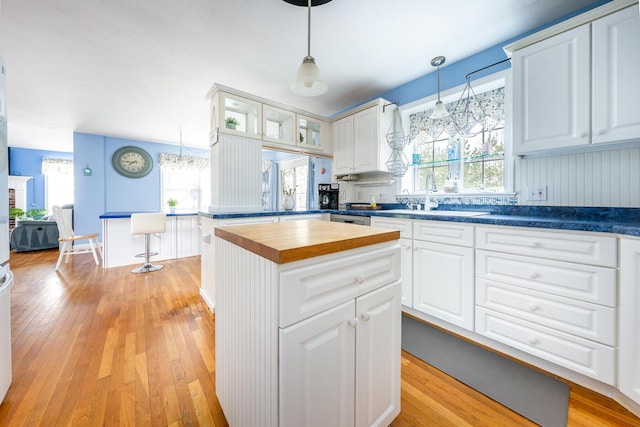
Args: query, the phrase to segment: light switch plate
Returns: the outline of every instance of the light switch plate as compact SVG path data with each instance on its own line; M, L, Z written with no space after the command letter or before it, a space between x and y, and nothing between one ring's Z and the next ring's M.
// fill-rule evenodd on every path
M527 188L527 201L547 201L547 186L532 186Z

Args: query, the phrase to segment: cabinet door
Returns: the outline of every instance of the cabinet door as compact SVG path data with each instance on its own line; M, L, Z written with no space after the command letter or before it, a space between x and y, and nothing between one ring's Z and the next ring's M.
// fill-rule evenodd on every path
M401 264L402 262L401 277L402 282L401 289L401 304L408 307L413 307L413 239L401 238L399 242L401 249Z
M262 137L261 120L262 108L260 102L223 92L218 92L219 102L218 111L220 132L258 138ZM238 124L226 124L226 118L235 118Z
M295 135L296 125L295 120L296 114L293 112L265 104L262 107L262 140L290 145L295 145L297 137Z
M640 134L640 110L637 106L637 99L640 92L640 80L637 73L640 68L640 57L637 44L640 39L640 19L637 6L633 6L593 22L593 143L602 143L637 139Z
M380 142L379 129L379 115L380 107L374 106L354 114L353 130L354 138L354 161L353 165L356 173L375 171L379 169L379 151L378 146Z
M216 220L205 217L201 217L202 231L201 264L201 286L200 293L211 311L215 309L215 261L214 235Z
M590 144L590 25L584 25L514 52L512 60L513 86L513 142L515 155L558 148Z
M334 308L280 330L280 353L279 370L280 392L280 426L286 427L313 426L347 426L354 425L355 343L356 336L355 301L351 300Z
M353 116L348 116L333 123L333 132L334 150L333 163L334 174L349 174L354 172L353 166L354 160L353 124L354 126Z
M474 282L473 273L474 259L473 248L464 247L414 240L414 259L413 263L414 269L414 289L413 305L415 309L440 319L469 330L473 330L474 324Z
M400 283L396 282L358 298L356 302L356 311L358 318L358 325L356 329L356 411L356 419L355 426L387 426L400 413L401 327ZM323 425L338 425L328 422Z
M297 114L298 134L297 146L309 149L330 153L330 149L329 126L327 122Z
M621 238L620 243L620 276L619 311L619 340L618 357L619 362L618 377L619 387L622 392L636 402L640 404L640 370L637 365L640 360L640 337L637 333L640 329L640 240Z
M199 217L195 216L176 216L177 226L177 232L176 236L177 240L177 258L201 255L201 234L200 230Z

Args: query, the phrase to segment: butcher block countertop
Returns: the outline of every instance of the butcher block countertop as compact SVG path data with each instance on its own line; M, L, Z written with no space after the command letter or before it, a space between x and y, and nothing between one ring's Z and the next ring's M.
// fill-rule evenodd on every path
M215 228L215 235L278 264L282 264L314 257L400 239L399 231L373 227L326 221L303 220L272 223L227 226Z

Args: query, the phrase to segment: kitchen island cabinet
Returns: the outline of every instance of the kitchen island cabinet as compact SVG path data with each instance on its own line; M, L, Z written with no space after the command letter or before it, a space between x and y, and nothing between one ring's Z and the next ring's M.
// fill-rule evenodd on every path
M229 425L291 426L338 425L352 426L388 425L400 411L400 261L399 232L372 227L313 220L220 227L215 229L216 299L216 391Z

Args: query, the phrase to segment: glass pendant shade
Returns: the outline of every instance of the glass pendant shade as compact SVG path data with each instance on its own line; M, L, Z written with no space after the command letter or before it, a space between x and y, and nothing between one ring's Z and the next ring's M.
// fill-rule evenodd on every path
M446 58L443 56L437 56L431 60L431 65L437 67L437 101L432 111L430 118L433 119L441 119L449 116L449 112L447 110L445 106L440 99L440 83L439 70L441 65L445 63Z
M438 100L435 105L432 111L431 118L434 119L441 119L447 117L449 114L444 104L441 100Z
M328 85L321 80L318 66L317 66L313 57L308 56L304 58L297 72L297 80L292 84L291 89L295 94L303 96L316 96L324 94L328 90Z

